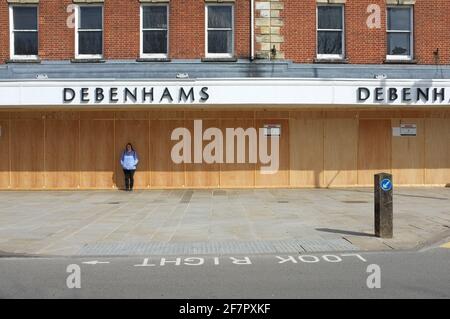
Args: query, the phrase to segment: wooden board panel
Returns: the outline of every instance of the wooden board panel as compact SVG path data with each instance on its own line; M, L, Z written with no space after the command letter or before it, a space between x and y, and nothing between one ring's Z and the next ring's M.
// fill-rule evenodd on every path
M78 188L80 179L79 168L79 120L59 119L57 120L46 120L45 125L45 176L46 188Z
M324 155L324 183L326 187L335 186L348 186L357 184L357 161L358 157L357 153L358 143L358 120L354 119L326 119L325 124Z
M255 180L255 185L261 187L289 187L289 163L290 159L289 148L289 120L285 119L259 119L255 121L257 131L264 128L264 125L275 124L281 125L281 135L279 138L278 156L276 151L272 149L271 143L270 139L267 139L267 152L272 158L271 162L267 163L261 163L259 154L260 144L258 146L258 164L256 165ZM278 162L277 172L273 174L263 174L261 171L262 166L268 168L275 163L274 161Z
M173 130L180 127L184 127L184 120L151 120L150 125L150 151L151 183L152 187L185 187L185 163L177 164L172 161L171 154L172 148L178 141L171 141L171 135Z
M7 189L10 185L10 133L9 120L3 119L5 120L0 120L0 151L1 149L0 156L0 189Z
M435 109L428 108L424 113L424 117L429 118L436 118L441 119L446 118L450 118L450 110L446 110L445 108L433 108Z
M186 174L186 187L219 187L220 181L220 163L207 163L202 156L202 163L194 163L194 120L185 120L185 127L189 129L192 138L191 153L192 155L191 164L185 164ZM219 120L202 120L202 126L201 133L205 132L209 128L218 128L220 124ZM203 156L203 151L206 146L211 143L218 143L215 145L219 146L222 144L218 141L203 141L200 145L202 146L201 151ZM223 147L221 147L222 151Z
M120 163L121 155L125 148L127 143L131 143L138 154L139 162L137 170L134 177L134 188L139 189L148 188L149 184L149 120L117 120L115 123L115 174L114 179L118 188L122 189L125 187L123 170Z
M200 109L202 110L186 110L184 113L184 118L185 120L204 119L218 119L222 116L220 116L220 111L214 110L206 110Z
M241 110L239 107L238 110L234 110L231 108L227 110L222 110L217 112L218 116L217 118L224 119L244 119L253 120L255 116L255 112L252 110Z
M450 184L450 118L443 118L439 119L435 118L425 119L425 184Z
M406 118L419 118L423 117L423 111L419 110L410 110L394 109L388 108L386 109L366 110L362 110L358 111L360 119L385 119Z
M184 119L185 115L185 111L181 110L170 110L166 108L167 109L159 109L149 110L149 119L153 120L170 119Z
M290 185L296 187L301 187L305 186L312 187L320 187L323 183L323 174L324 128L324 122L322 119L300 118L295 119L291 119L289 127L290 131Z
M33 111L20 111L16 112L11 112L11 119L32 119L41 120L45 118L45 112Z
M392 133L391 124L391 120L360 120L359 125L358 161L358 184L369 186L373 185L374 175L381 172L391 173L391 139Z
M17 189L38 189L44 187L44 121L37 119L29 119L25 120L11 120L11 187Z
M358 117L358 111L354 110L338 109L333 109L335 110L330 110L324 111L324 114L327 119L357 119Z
M392 173L395 179L395 184L400 185L419 185L424 183L424 143L425 139L423 119L392 119L392 127L400 127L401 124L409 123L417 125L417 136L413 136L409 137L405 136L392 136Z
M149 111L135 110L137 111L119 111L115 112L115 119L119 120L120 119L127 120L125 119L132 120L145 120L149 119Z
M220 165L220 183L221 187L254 187L255 183L255 174L256 164L250 163L249 162L248 152L246 152L246 163L237 163L237 152L238 146L235 138L234 147L234 163L225 163ZM224 143L232 143L226 139L226 129L229 128L233 129L240 128L246 130L249 128L254 128L255 123L253 119L220 119L220 127L224 135ZM226 150L224 150L224 154L225 160L227 154ZM248 138L246 144L248 143ZM246 148L248 151L248 146Z
M57 111L47 111L42 114L45 119L50 120L79 120L80 116L80 112L74 111L63 111L65 112Z
M255 114L255 118L258 119L289 119L289 111L271 111L266 110L262 111L256 111Z
M80 114L80 119L85 119L89 120L98 119L110 119L110 120L114 119L115 115L115 112L111 111L107 111L103 110L102 111L98 110L96 111L83 111L79 112Z
M298 120L299 119L320 119L324 118L326 114L325 113L323 110L302 110L300 111L290 111L289 114L289 118Z
M233 117L238 118L239 116L244 117L248 117L253 118L253 112L240 112L213 110L207 110L203 109L197 110L198 109L193 109L191 110L186 110L184 114L185 114L185 118L186 120L193 119L217 119Z
M112 188L114 185L114 120L81 120L80 127L80 188Z

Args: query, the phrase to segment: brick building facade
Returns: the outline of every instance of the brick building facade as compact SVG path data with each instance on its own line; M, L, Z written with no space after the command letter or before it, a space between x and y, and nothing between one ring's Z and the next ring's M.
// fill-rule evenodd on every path
M405 0L308 0L304 1L290 0L255 0L255 57L260 58L270 58L291 60L297 63L312 63L316 61L317 33L317 6L327 4L344 6L344 29L345 63L360 64L382 64L386 62L387 39L386 24L386 8L396 4L405 6L413 4L414 10L413 37L414 57L412 62L419 64L450 64L450 42L445 35L450 34L450 26L445 15L450 9L450 2L445 0L417 1ZM170 59L200 59L205 57L205 4L214 3L230 3L234 5L234 41L236 45L233 54L236 58L248 59L251 55L250 33L251 17L251 0L220 1L196 0L146 0L108 0L104 1L62 0L55 1L35 0L0 0L0 64L10 60L10 19L8 9L9 5L37 4L39 8L38 22L39 30L39 59L44 60L72 60L75 56L75 31L66 24L73 14L72 4L102 4L104 8L104 51L103 58L107 60L130 60L139 58L140 28L140 5L145 4L169 4L169 50L168 55ZM373 5L379 6L380 27L369 28L366 23L373 11Z
M138 151L140 159L134 186L141 189L163 188L341 187L373 185L373 175L380 172L393 173L395 185L450 185L450 21L445 17L450 8L449 0L0 0L0 162L0 189L122 189L124 184L120 160L125 143L131 142ZM171 134L179 127L195 133L195 120L202 120L203 129L214 128L224 132L229 128L258 129L279 140L278 169L272 174L263 174L266 163L261 160L238 162L175 162L171 152L175 144ZM233 143L222 155L239 150L233 138L223 143Z

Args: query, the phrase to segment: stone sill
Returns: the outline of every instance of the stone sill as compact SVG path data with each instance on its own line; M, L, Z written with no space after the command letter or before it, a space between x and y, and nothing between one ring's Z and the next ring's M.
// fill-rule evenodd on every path
M140 58L136 59L136 62L171 62L171 59L167 58Z
M413 59L414 60L396 60L390 59L388 60L384 60L383 63L386 64L417 64L417 61Z
M70 62L73 63L103 63L106 61L102 59L71 59Z
M10 59L5 61L5 63L9 64L12 63L19 63L17 64L23 63L27 64L28 63L33 63L37 64L41 63L41 60L39 59Z
M313 60L314 63L318 63L335 64L349 64L348 59L317 59L317 58Z
M204 62L237 62L238 59L234 57L230 58L202 58L201 61Z

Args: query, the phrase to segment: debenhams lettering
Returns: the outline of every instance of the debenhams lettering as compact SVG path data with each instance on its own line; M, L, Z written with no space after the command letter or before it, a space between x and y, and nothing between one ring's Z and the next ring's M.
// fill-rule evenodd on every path
M67 104L72 102L77 103L118 103L129 104L152 103L192 103L196 102L205 103L209 98L208 87L175 87L171 88L167 87L116 87L104 88L100 87L92 88L82 87L84 88L63 88L63 102Z
M398 101L405 103L416 103L420 102L425 103L447 103L446 94L446 88L417 88L409 87L403 88L387 87L378 87L371 89L364 87L359 87L357 91L357 98L358 102L364 102L368 101L376 103L392 103Z

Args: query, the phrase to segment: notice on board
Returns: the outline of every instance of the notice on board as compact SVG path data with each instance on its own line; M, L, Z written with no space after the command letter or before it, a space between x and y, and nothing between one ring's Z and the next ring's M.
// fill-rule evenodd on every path
M264 136L268 137L275 136L281 136L281 125L277 124L268 124L264 125Z

